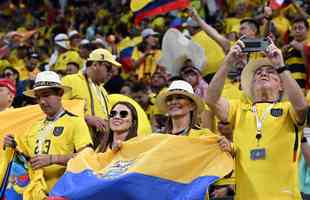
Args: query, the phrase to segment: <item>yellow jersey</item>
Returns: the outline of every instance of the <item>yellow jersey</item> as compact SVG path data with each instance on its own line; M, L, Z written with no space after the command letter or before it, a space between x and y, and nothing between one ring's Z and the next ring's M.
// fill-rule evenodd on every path
M82 148L92 144L91 137L87 126L83 118L77 116L65 111L60 118L55 121L42 120L32 126L25 134L17 135L16 138L18 148L25 154L31 157L42 154L55 155L67 155L76 152ZM43 168L42 167L45 180L49 191L50 191L60 177L64 174L66 167L64 166L54 164ZM49 128L45 127L49 126ZM45 131L41 131L44 129Z
M298 158L296 158L300 150L300 145L298 139L300 137L296 119L296 115L290 103L286 101L273 104L271 103L258 103L253 106L248 101L236 100L231 100L229 103L229 114L228 121L234 126L233 139L236 158L236 200L243 200L247 199L256 200L297 200L301 199L298 184ZM256 134L257 126L256 117L255 112L262 123L261 136L258 142ZM260 154L256 158L257 152L265 152L265 154Z
M64 94L63 99L79 99L84 100L86 101L85 110L85 115L92 115L91 100L89 89L90 88L92 94L94 106L94 115L102 118L107 120L110 108L110 103L108 98L108 94L104 88L103 85L95 85L89 78L88 83L85 76L82 71L77 74L68 75L63 78L62 81L63 84L72 88L72 90L71 91Z
M70 62L73 62L72 58L74 58L76 63L80 65L81 65L82 61L82 60L77 52L73 50L69 50L71 51L68 51L59 55L55 64L52 69L55 71L65 71L67 67L66 65L68 64L68 60L70 60Z
M147 56L144 61L139 67L137 70L138 78L139 80L145 78L150 78L156 70L157 68L157 63L159 60L161 56L161 51L159 50L154 50L154 54ZM132 55L132 59L136 61L139 60L142 55L142 52L137 49L139 48L134 48Z

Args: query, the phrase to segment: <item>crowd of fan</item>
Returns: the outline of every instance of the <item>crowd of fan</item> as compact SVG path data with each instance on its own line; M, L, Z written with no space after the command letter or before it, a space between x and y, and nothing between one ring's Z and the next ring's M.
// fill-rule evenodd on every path
M167 14L145 19L139 27L133 24L134 15L130 10L129 1L58 1L30 1L9 1L0 5L0 74L3 79L0 86L8 86L9 94L1 96L0 111L7 109L8 104L15 108L37 103L34 99L26 96L22 93L34 87L36 76L39 72L51 70L57 73L64 80L64 84L73 87L78 87L71 76L96 67L92 62L96 60L96 55L89 54L97 49L107 49L122 66L113 65L107 65L107 72L103 80L99 81L109 94L120 93L131 97L138 102L147 114L152 126L153 132L167 132L168 116L155 106L156 97L168 87L171 81L181 79L186 81L192 85L195 94L208 101L207 89L213 77L220 67L225 55L229 54L231 48L242 35L251 38L269 38L282 50L286 67L302 89L306 98L310 82L307 68L310 63L310 38L309 25L310 1L295 1L286 8L273 10L263 1L216 1L215 5L211 5L206 1L193 1L190 8L180 11L173 11ZM207 60L202 70L198 69L191 60L185 59L178 76L172 76L166 66L162 66L157 63L161 56L161 40L168 28L175 28L181 31L185 36L204 48ZM230 68L221 95L229 100L239 100L245 98L240 86L240 78L242 70L247 63L265 56L260 52L255 52L242 57ZM232 140L232 128L222 119L216 121L212 108L207 110L200 116L201 126L223 135ZM122 51L128 47L133 47L129 60L122 58ZM96 127L92 118L85 119L87 124ZM87 73L90 77L93 72ZM71 98L75 97L72 92Z

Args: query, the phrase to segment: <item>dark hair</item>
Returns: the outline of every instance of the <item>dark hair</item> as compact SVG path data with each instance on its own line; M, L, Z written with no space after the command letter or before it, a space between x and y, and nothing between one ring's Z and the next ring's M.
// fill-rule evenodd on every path
M140 92L148 92L148 89L146 85L141 82L137 83L136 83L131 86L131 90L133 93Z
M137 136L138 135L137 130L138 132L138 115L137 111L133 105L131 103L123 101L121 101L117 103L111 108L111 112L117 105L124 105L130 109L132 116L132 122L131 126L128 131L128 133L125 139L125 141L126 141ZM102 141L103 143L99 145L99 152L105 152L108 147L112 147L111 146L113 142L113 132L110 128L108 135L109 133L108 138L106 142Z
M305 18L301 16L296 16L293 20L293 24L301 22L305 25L306 29L309 29L309 24L306 18Z
M78 69L80 69L80 67L78 63L76 62L71 62L67 63L67 65L72 64L73 65Z
M245 23L248 24L251 29L252 30L256 32L256 35L260 34L259 33L260 28L258 27L260 27L258 22L256 20L249 18L245 18L247 19L244 19L240 21L240 25Z

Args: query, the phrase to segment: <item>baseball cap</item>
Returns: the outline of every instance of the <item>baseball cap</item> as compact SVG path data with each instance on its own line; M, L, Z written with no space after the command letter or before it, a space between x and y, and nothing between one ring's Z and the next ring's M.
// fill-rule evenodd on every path
M153 29L149 28L145 29L144 29L141 34L143 38L150 36L159 35L159 33L154 31Z
M87 60L88 61L103 61L108 62L115 66L120 67L121 65L120 63L116 61L112 54L107 50L105 49L99 48L91 52Z

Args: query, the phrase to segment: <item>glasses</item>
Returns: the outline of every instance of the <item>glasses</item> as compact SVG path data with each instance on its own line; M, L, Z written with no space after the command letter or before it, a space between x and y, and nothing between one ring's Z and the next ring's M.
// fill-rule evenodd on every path
M187 98L181 95L170 95L172 96L168 96L166 99L166 102L172 101L173 99L177 100L181 100Z
M129 114L128 111L125 110L119 111L114 110L110 112L110 118L115 118L113 117L119 116L121 118L126 118L128 115Z

